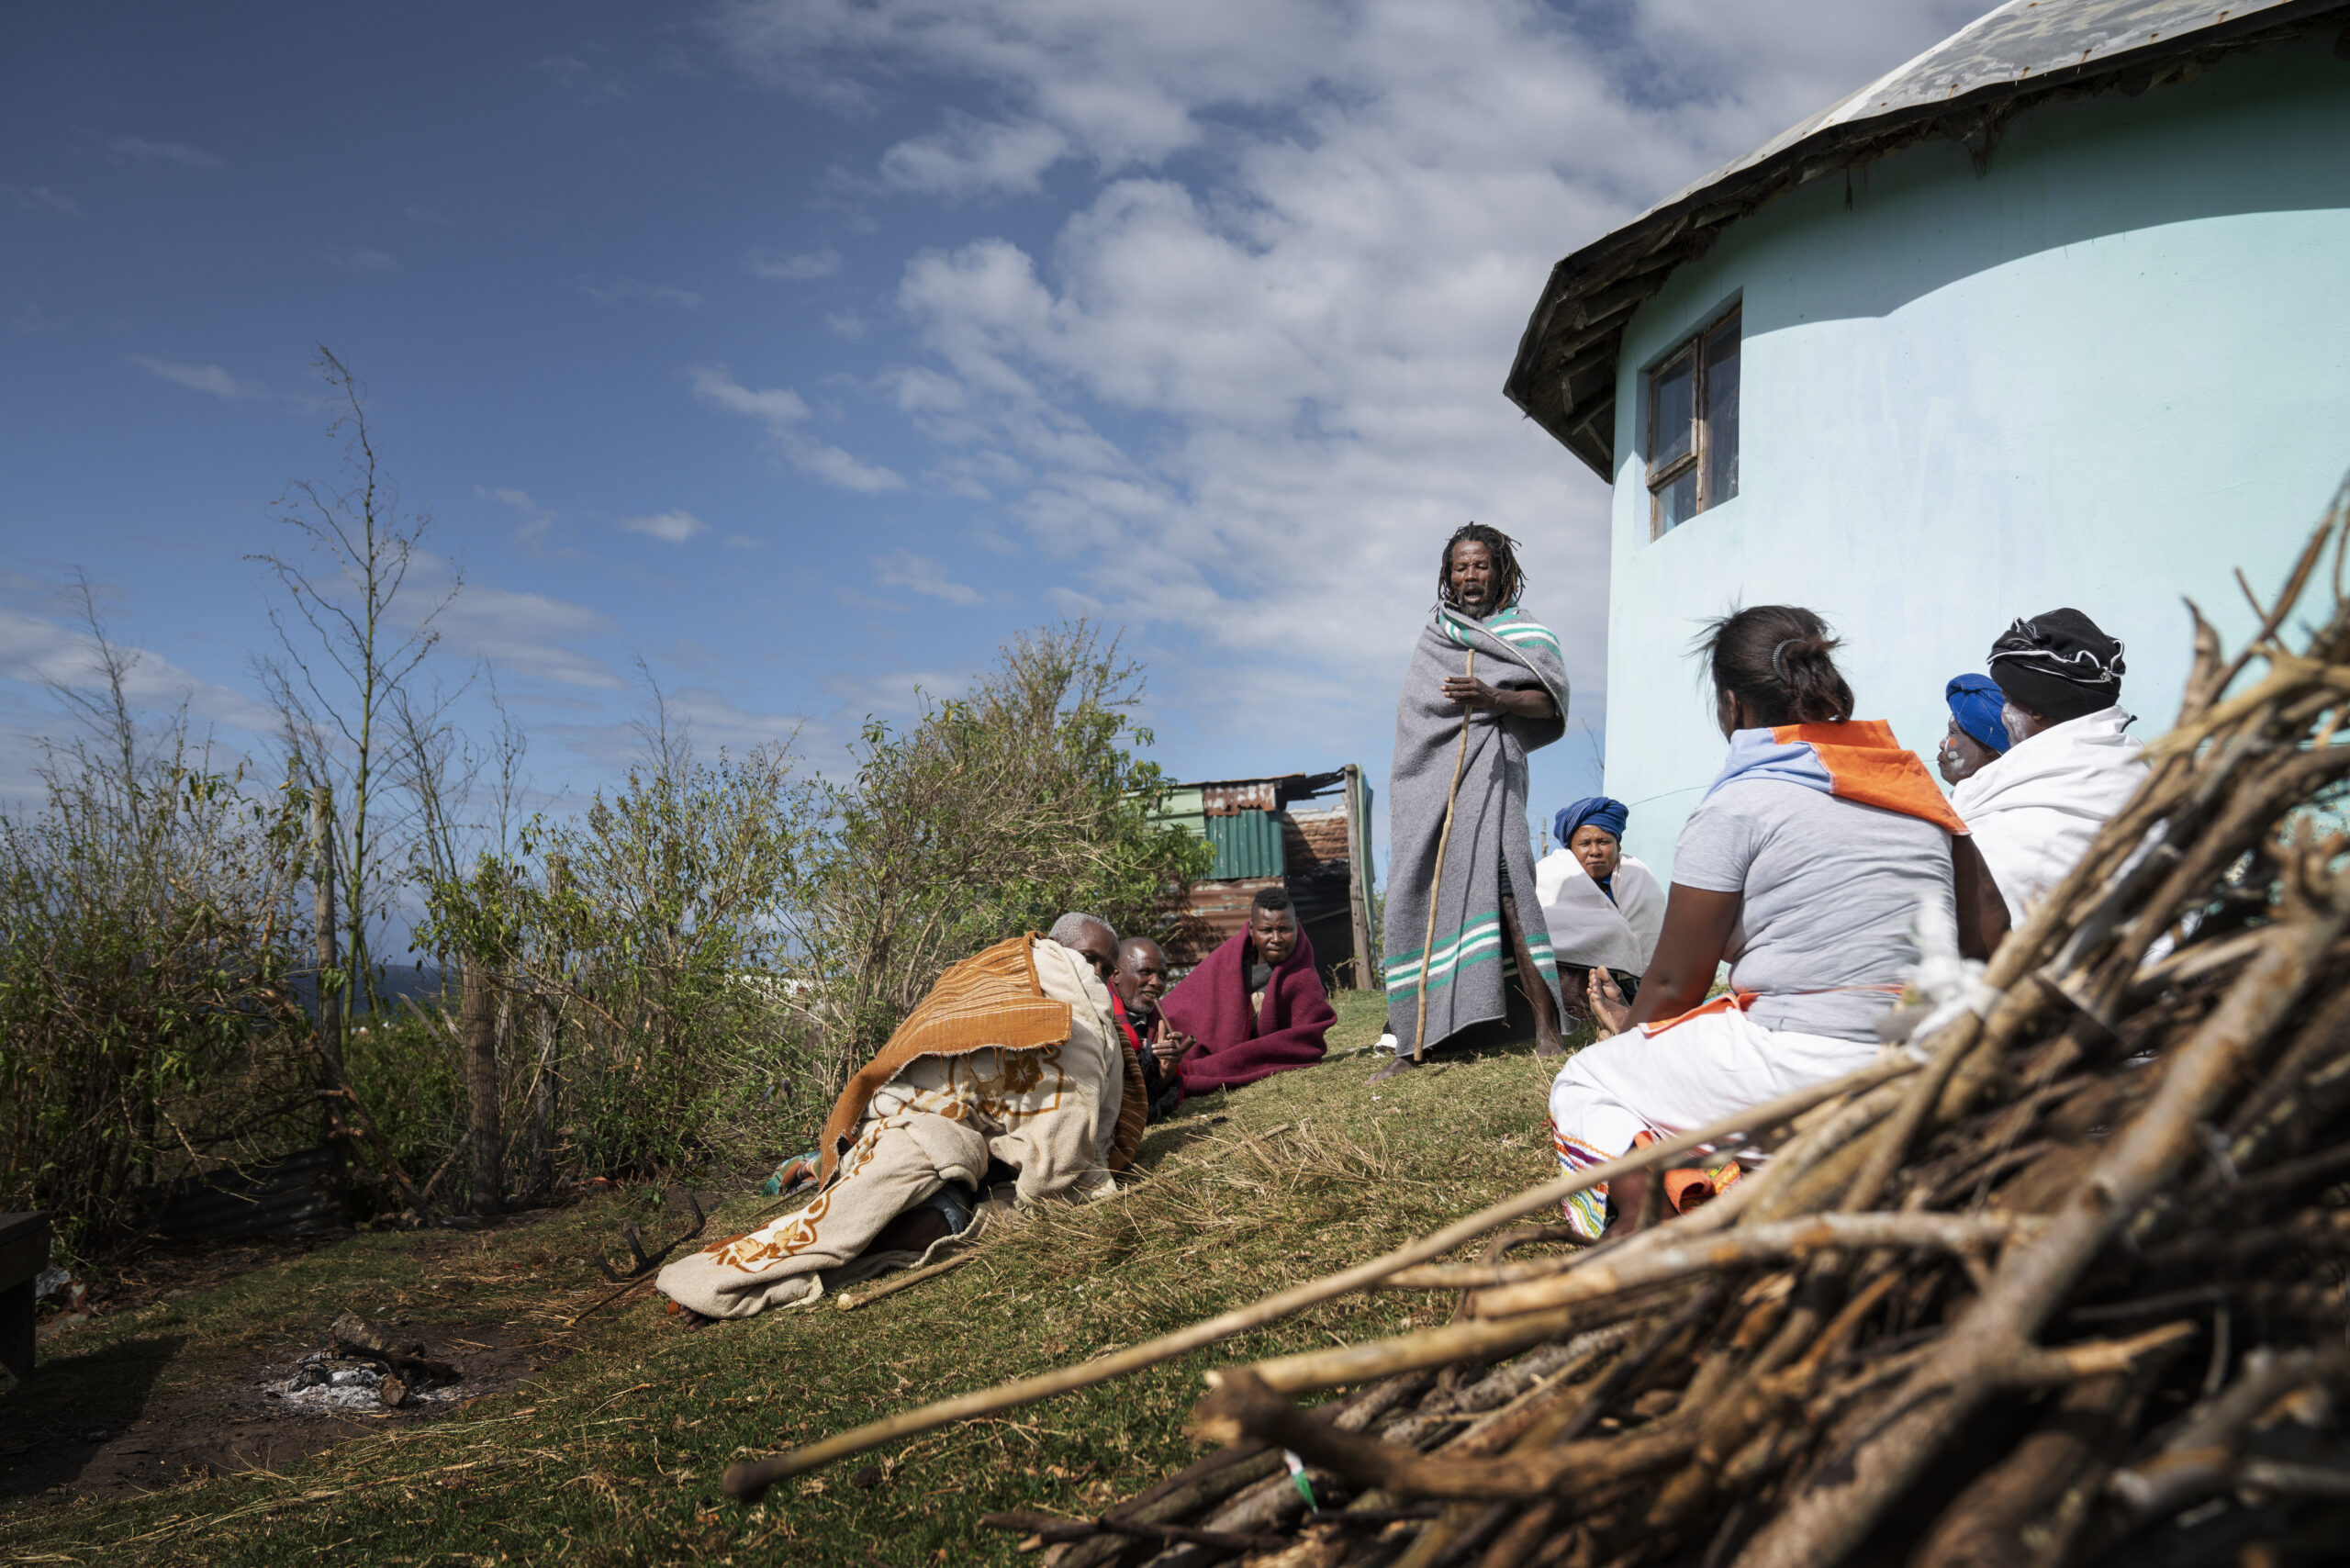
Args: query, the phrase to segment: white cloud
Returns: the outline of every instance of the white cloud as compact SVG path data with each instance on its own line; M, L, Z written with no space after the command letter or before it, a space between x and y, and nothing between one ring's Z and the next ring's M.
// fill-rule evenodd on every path
M867 492L903 488L903 478L886 467L867 465L843 450L825 443L802 430L812 415L803 398L789 388L756 390L741 386L724 364L690 366L688 373L698 398L723 409L759 420L767 425L771 437L795 467L846 489Z
M574 550L551 548L550 541L556 515L553 510L539 504L526 491L511 487L476 487L476 495L499 501L518 512L523 520L515 532L515 540L532 554L550 554L576 558L579 553Z
M830 762L837 768L837 748L822 729L798 714L767 712L751 709L704 684L663 689L662 702L673 734L681 734L704 756L712 760L717 750L741 753L760 745L797 741L794 749L805 763ZM533 733L545 733L615 775L643 760L645 739L633 722L598 723L555 722L537 723Z
M986 123L957 111L949 111L946 128L938 134L909 140L890 149L881 160L881 174L888 185L902 190L957 197L987 192L1034 194L1040 188L1043 174L1070 151L1069 137L1051 125L1032 121L1007 125Z
M743 265L747 274L768 281L789 282L813 281L837 273L843 260L835 249L826 248L813 252L790 253L754 250L746 254Z
M661 513L618 519L618 526L624 530L647 535L672 544L681 544L699 533L707 531L709 525L688 512L681 510L671 510Z
M576 282L579 290L600 304L610 305L628 300L682 308L694 308L703 304L703 297L699 292L670 285L648 285L627 279L600 279L583 277Z
M383 251L364 247L344 248L322 247L315 252L322 259L345 271L363 275L389 274L399 270L400 264L397 257Z
M836 336L851 339L862 337L867 330L866 322L854 311L826 313L823 319L827 326Z
M133 707L146 712L168 712L185 704L198 716L235 725L257 735L273 729L273 714L247 695L204 679L154 652L131 645L118 645L118 652L130 660L123 692ZM101 680L96 647L87 632L0 606L0 677L33 684L90 689Z
M1036 190L1047 171L1090 168L1091 186L1045 246L978 232L911 261L897 293L927 353L882 380L904 416L941 449L934 482L956 494L1001 497L1037 547L1074 575L1071 602L1132 623L1173 622L1234 655L1277 645L1309 675L1393 666L1429 599L1438 543L1472 517L1524 540L1535 610L1561 630L1579 689L1596 693L1605 654L1605 487L1500 397L1499 386L1547 273L1558 257L1964 25L1982 0L1641 0L1620 9L1535 6L1521 0L1193 1L1136 0L733 0L715 25L738 63L755 76L852 113L924 94L998 106L990 119L943 109L934 129L884 152L875 173L883 184L950 195ZM1332 689L1369 711L1389 700L1358 679Z
M467 582L441 612L435 624L451 651L487 660L501 680L510 676L592 689L621 690L625 684L604 661L572 645L580 641L612 633L613 628L603 616L584 607L533 593L515 592L480 582ZM431 601L422 596L422 586L446 572L441 562L419 560L420 603Z
M196 169L217 170L222 166L222 161L215 155L182 142L158 142L126 134L115 138L106 145L117 154L144 162L167 162Z
M879 583L957 604L970 605L981 602L981 595L974 588L948 578L940 562L915 555L901 548L873 559Z
M130 362L155 376L190 389L229 400L255 399L270 396L268 390L256 383L240 380L217 364L196 365L162 361L137 354L128 356Z
M9 185L4 187L19 207L50 210L69 217L82 217L82 209L73 198L44 186L23 187Z

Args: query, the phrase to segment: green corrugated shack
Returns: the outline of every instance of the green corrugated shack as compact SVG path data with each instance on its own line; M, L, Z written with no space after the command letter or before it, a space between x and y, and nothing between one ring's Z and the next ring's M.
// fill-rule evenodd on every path
M1326 981L1334 987L1376 988L1371 913L1373 880L1370 821L1371 790L1356 764L1327 772L1178 784L1156 818L1198 834L1215 847L1215 860L1207 877L1193 884L1167 949L1171 965L1185 969L1243 926L1257 890L1270 885L1286 886Z

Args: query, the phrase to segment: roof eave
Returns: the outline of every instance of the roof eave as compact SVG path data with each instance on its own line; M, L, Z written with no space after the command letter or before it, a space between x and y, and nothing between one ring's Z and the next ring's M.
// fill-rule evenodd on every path
M2120 84L2132 97L2151 86L2167 84L2174 66L2196 57L2235 51L2306 28L2329 13L2350 11L2350 0L2300 0L2083 64L1987 85L1946 100L1826 125L1677 196L1565 257L1555 265L1528 323L1503 389L1508 398L1611 485L1615 477L1613 417L1622 332L1633 316L1679 266L1705 252L1725 229L1779 196L1830 174L1852 170L1920 140L1985 139L1985 161L2006 117L2064 95L2080 95ZM2151 71L2143 83L2127 80Z

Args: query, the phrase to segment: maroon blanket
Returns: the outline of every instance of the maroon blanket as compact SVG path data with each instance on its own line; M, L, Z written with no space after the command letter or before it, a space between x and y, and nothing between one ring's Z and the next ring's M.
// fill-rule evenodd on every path
M1180 1066L1183 1086L1190 1094L1246 1084L1276 1072L1317 1062L1325 1054L1325 1034L1337 1018L1315 967L1313 947L1302 931L1294 951L1270 978L1260 1017L1251 1017L1248 973L1252 949L1245 929L1220 946L1160 1001L1160 1013L1171 1027L1197 1037L1201 1044Z

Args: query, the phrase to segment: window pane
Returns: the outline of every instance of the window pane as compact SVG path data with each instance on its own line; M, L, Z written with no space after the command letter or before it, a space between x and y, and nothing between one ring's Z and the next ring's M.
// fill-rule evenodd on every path
M1660 534L1689 520L1696 510L1696 469L1692 465L1669 484L1655 492L1656 517L1655 532Z
M1703 458L1707 506L1718 505L1738 495L1739 473L1740 361L1739 320L1735 318L1714 332L1706 344L1706 398L1707 444Z
M1652 425L1649 434L1648 461L1651 473L1670 465L1692 449L1695 412L1695 353L1685 353L1653 375Z

